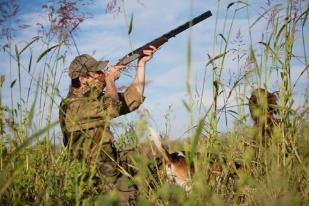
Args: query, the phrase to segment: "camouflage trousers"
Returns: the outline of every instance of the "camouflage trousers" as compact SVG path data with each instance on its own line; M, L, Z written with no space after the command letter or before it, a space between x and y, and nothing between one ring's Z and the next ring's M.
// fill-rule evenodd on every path
M123 153L120 154L116 149L114 145L110 143L110 147L112 148L114 156L114 160L117 162L112 161L108 158L104 158L98 167L98 173L101 177L109 179L113 184L111 189L115 189L119 193L121 198L119 204L120 205L136 205L137 196L138 188L134 183L131 178L137 173L131 169L129 165L130 165L130 161L127 154L124 157Z
M138 191L136 186L130 178L136 173L129 168L129 161L128 154L120 154L112 142L95 143L89 139L84 138L79 140L73 144L69 146L69 150L73 156L77 159L86 161L88 166L91 168L95 168L96 172L95 176L100 185L100 193L107 194L111 191L117 191L120 195L120 201L118 205L136 205L137 193Z

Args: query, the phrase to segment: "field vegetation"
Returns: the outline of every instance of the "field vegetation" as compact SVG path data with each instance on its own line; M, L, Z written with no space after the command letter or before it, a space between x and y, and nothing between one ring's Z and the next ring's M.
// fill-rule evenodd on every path
M188 45L188 66L187 93L189 98L185 105L191 115L188 121L193 128L184 139L170 141L168 132L162 132L163 142L169 146L170 151L184 150L190 153L186 160L194 163L195 171L190 182L191 190L187 193L183 188L169 183L164 172L159 172L153 177L147 168L148 162L154 162L158 153L150 140L141 140L139 136L147 136L149 117L143 113L138 121L123 124L123 132L117 139L117 147L121 150L130 150L132 163L139 172L132 178L139 188L138 205L309 205L309 131L308 82L309 78L308 57L308 16L309 12L308 1L283 1L279 6L269 1L269 7L254 22L250 22L248 13L248 28L252 28L262 19L267 19L267 31L259 41L259 45L242 45L241 32L231 34L233 23L240 9L247 10L251 2L235 1L227 5L225 14L233 14L232 21L227 20L222 32L216 24L213 33L213 44L214 52L205 63L207 72L203 75L212 75L212 105L204 109L201 100L195 100L193 96L196 88L193 88L190 46L190 39ZM75 12L77 4L63 4L70 1L60 1L59 8L45 7L51 21L50 28L42 27L41 36L35 37L25 45L10 45L11 35L1 37L8 39L8 44L2 46L3 50L1 55L6 55L10 60L10 70L27 71L32 78L26 85L22 85L22 75L13 80L6 76L1 76L0 83L0 205L117 205L121 194L116 191L105 193L101 192L105 182L96 180L95 168L89 167L86 162L75 160L61 143L61 134L53 128L59 123L54 117L59 105L59 88L65 63L65 52L70 47L74 47L74 38L70 32L86 19L88 14ZM253 89L251 81L257 82L257 87L269 89L273 77L278 80L277 94L278 100L276 119L277 123L267 135L260 126L253 126L248 113L248 97ZM222 77L225 71L227 58L233 56L239 62L238 75L230 85ZM223 133L218 130L220 119L227 115L234 116L233 125L229 131ZM307 79L305 85L300 85L303 90L303 102L295 98L294 91L298 84L298 79ZM113 13L122 12L118 1L109 1L108 11ZM39 79L34 75L35 66L43 62L43 77ZM294 70L293 66L295 61L300 62L302 70L297 78L292 78ZM10 90L10 101L1 99L5 83ZM41 44L41 50L39 54L32 53L32 44ZM227 104L233 97L238 106L231 107ZM196 92L201 96L206 95L204 86ZM301 56L294 54L296 45L302 52ZM25 54L29 55L29 59L22 62L20 57ZM27 95L21 91L25 86L29 89ZM218 11L212 11L214 18L218 19ZM196 107L203 115L196 117ZM129 21L128 26L129 34L133 23ZM219 11L221 5L219 0L216 5ZM219 99L223 99L226 104L219 104ZM235 162L241 165L240 169L235 167Z

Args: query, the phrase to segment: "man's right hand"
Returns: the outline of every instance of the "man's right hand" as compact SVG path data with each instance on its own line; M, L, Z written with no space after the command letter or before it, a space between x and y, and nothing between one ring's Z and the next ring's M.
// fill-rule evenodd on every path
M105 79L108 80L116 81L117 80L121 77L120 76L121 71L126 67L123 65L112 65L114 66L110 66L108 70L105 73Z
M106 92L106 95L112 98L117 101L119 101L119 98L117 93L117 89L115 83L115 81L119 79L121 71L123 70L125 66L121 65L113 65L115 66L110 66L106 72L105 73Z

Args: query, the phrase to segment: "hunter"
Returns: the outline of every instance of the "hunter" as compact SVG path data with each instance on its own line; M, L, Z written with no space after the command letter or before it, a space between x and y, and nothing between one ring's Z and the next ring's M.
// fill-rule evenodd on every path
M90 165L95 167L99 174L110 187L105 191L116 190L121 191L121 204L126 204L135 198L137 190L135 186L124 186L128 180L127 176L122 173L120 168L126 167L119 158L119 153L114 144L114 139L110 129L110 125L112 119L131 112L137 109L144 102L145 70L145 65L150 60L157 49L151 45L148 49L143 50L143 54L138 60L137 64L136 75L131 85L123 93L118 93L115 82L119 79L121 70L126 66L118 65L111 66L104 72L101 70L107 67L108 61L97 61L89 55L85 54L76 57L69 66L69 75L71 79L71 85L67 97L61 101L59 116L63 137L64 144L76 159L84 160Z

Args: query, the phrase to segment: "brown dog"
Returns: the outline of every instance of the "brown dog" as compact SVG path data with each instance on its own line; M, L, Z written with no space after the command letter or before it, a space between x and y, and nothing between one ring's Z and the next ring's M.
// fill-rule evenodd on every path
M190 179L189 167L188 167L185 156L184 152L179 152L169 153L165 146L162 143L158 134L154 129L150 128L149 128L152 140L153 140L157 148L160 152L162 154L163 158L166 162L166 174L170 182L180 186L184 188L187 193L190 189L189 183ZM190 168L193 172L193 167Z
M258 88L254 90L253 91L249 100L249 107L250 113L256 127L258 127L262 128L263 135L267 134L270 135L273 127L277 121L275 117L276 111L276 107L278 106L277 101L278 101L277 97L275 93L271 93L266 90L262 88Z
M179 151L171 153L169 153L167 148L162 143L160 137L157 132L153 129L149 127L151 137L158 150L159 150L163 158L162 158L166 163L166 175L171 183L178 185L184 188L187 193L189 193L191 189L190 185L191 175L194 175L195 172L193 163L189 166L185 156L189 155L183 151ZM235 179L237 175L235 170L245 170L244 166L240 163L235 161L227 162L227 160L223 158L222 163L216 155L210 155L209 167L208 172L208 183L212 177L218 179L223 178L224 174L223 164L232 168L228 173L227 176L231 177L231 178ZM197 157L200 157L201 153L196 153Z

